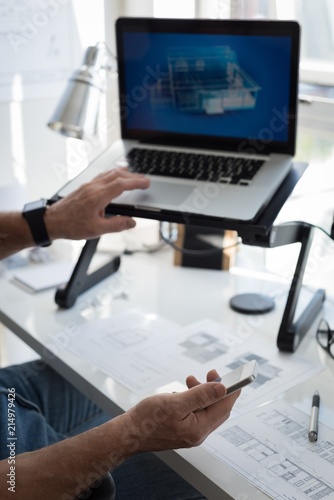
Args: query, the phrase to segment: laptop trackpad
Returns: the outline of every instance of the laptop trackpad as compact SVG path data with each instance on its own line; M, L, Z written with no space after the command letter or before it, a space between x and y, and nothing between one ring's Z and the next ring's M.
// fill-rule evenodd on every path
M167 205L175 207L181 205L190 196L194 189L192 186L182 185L175 183L151 181L151 185L147 190L141 191L137 190L134 192L129 192L125 193L113 201L120 203L124 203L147 206L162 207Z

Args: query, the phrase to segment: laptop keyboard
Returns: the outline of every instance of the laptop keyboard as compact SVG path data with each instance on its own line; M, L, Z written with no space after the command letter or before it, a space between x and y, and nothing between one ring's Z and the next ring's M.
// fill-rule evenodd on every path
M212 155L197 154L159 150L138 148L133 148L127 155L130 171L152 175L175 177L179 178L230 184L235 184L248 186L264 162L262 160Z

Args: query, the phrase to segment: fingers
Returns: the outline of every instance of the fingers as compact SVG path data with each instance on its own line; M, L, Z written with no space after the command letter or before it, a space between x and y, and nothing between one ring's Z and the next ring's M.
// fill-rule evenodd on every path
M113 175L119 172L119 173L123 171L128 172L128 171L127 167L119 167L115 168L112 168L101 173L96 176L92 179L92 182L94 182L98 180L102 180L107 177L113 174Z
M187 377L186 382L188 388L191 388L195 386L200 384L200 382L192 375L191 375ZM219 376L218 372L214 369L213 369L209 371L207 375L207 382L212 382L216 380Z
M109 203L112 199L117 197L125 191L136 189L145 189L149 187L150 183L149 179L144 175L130 172L126 169L122 168L117 168L101 174L96 177L92 182L94 184L99 187L99 196L102 197L101 202L104 203Z
M113 199L118 197L125 191L130 191L136 189L147 189L150 184L150 180L144 177L140 178L125 178L119 177L114 180L112 184L109 184L104 187L104 202L107 203Z
M174 395L180 399L180 406L184 415L184 417L190 413L209 406L215 403L220 400L224 397L226 393L226 389L223 385L219 383L201 384L197 383L197 384L189 389L190 390ZM195 376L191 381L196 381Z
M123 176L127 177L131 176L144 177L144 175L131 172L125 167L120 167L118 168L111 168L111 169L101 173L94 177L91 182L95 183L96 182L100 182L100 181L105 183L106 181L111 180L119 176Z
M200 383L193 375L191 375L187 377L186 382L187 386L189 389L196 386L197 385L201 384Z
M136 221L130 217L124 216L115 216L111 218L102 218L99 222L99 228L102 233L108 233L119 232L130 229L134 228L136 225Z
M200 420L210 421L212 426L212 431L218 427L229 418L230 414L235 403L239 396L240 396L241 390L239 390L225 397L219 401L212 405L202 409L201 411L197 412L197 416Z
M189 382L197 384L193 388L180 393L156 395L143 400L126 413L131 419L132 434L138 438L140 446L140 451L185 448L199 445L214 430L227 420L238 394L234 394L224 398L226 388L220 383L207 383L199 384L195 377L190 377ZM155 425L143 426L142 423L148 421L152 422L153 417ZM213 377L216 373L209 375Z
M207 375L207 381L210 382L211 382L219 378L219 376L218 372L214 369L213 369L209 371Z
M206 391L209 384L201 384L195 377L191 375L186 380L188 388L192 390L187 393L191 393L193 397L191 403L189 400L189 405L192 404L192 408L197 406L196 410L192 409L196 414L199 425L204 426L209 425L210 432L218 427L229 418L232 409L242 390L237 391L229 396L225 396L226 392L226 388L223 384L219 383L214 384L214 394ZM207 382L212 382L220 377L217 371L213 369L208 372L207 377ZM205 389L201 393L199 392L200 388ZM212 388L213 384L210 384L211 387Z

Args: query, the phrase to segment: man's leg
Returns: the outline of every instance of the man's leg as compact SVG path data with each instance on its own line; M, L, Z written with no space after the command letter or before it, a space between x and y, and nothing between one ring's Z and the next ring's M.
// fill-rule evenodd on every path
M112 475L114 479L116 487L116 498L130 500L146 499L149 500L204 500L206 498L152 453L144 453L133 457L112 471Z
M0 385L7 388L12 387L20 398L30 403L30 408L34 408L38 412L44 417L46 422L55 432L64 436L69 436L77 434L102 423L110 419L110 417L81 393L50 367L37 360L32 362L11 366L6 368L0 369Z
M5 421L7 409L5 403L6 396L1 388L15 388L18 406L16 407L17 453L34 450L61 440L71 435L78 434L111 418L49 367L32 362L1 369L0 373L1 423ZM128 500L142 498L150 500L201 500L205 498L160 460L152 453L138 454L111 472L116 482L117 498ZM7 453L5 440L1 445L1 451ZM1 459L7 457L2 453Z

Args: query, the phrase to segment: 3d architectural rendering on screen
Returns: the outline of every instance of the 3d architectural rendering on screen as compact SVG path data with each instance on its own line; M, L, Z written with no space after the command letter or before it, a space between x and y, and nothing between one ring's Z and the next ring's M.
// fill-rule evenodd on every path
M161 78L151 90L151 103L154 108L167 108L171 106L183 112L204 113L209 115L220 114L234 110L250 109L255 107L258 94L261 88L239 65L236 53L228 46L213 46L215 47L172 48L168 49L167 54L168 70L166 67L166 76Z

